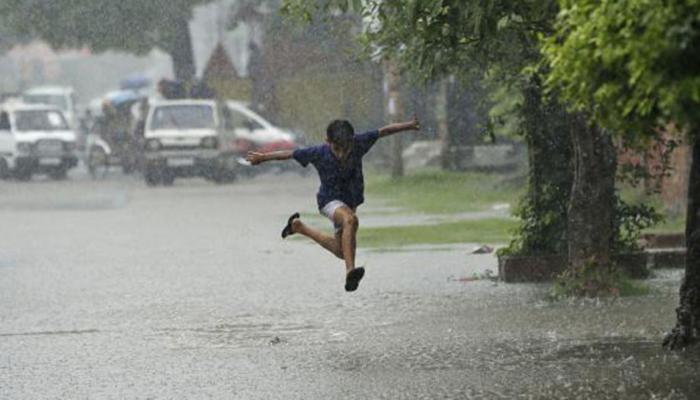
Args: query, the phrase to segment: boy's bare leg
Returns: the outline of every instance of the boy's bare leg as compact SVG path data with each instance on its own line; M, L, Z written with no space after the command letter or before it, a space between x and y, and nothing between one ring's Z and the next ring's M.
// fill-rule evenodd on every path
M340 246L346 266L346 273L348 273L355 268L356 239L356 235L359 225L358 219L354 211L347 207L340 207L335 212L333 216L336 226L342 226L342 230L340 234Z
M324 248L329 251L337 257L343 259L343 254L339 234L334 237L323 233L305 224L298 218L292 222L292 231L303 235L313 240Z

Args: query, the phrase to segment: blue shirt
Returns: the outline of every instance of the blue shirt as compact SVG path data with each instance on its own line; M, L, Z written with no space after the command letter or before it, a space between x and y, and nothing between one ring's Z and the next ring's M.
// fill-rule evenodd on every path
M362 167L362 158L372 147L379 137L379 132L375 130L353 136L353 147L346 163L341 163L331 150L329 144L325 144L297 149L293 152L293 158L305 167L310 163L317 169L321 183L317 196L317 202L320 210L332 200L340 200L349 207L353 209L364 202L364 181Z

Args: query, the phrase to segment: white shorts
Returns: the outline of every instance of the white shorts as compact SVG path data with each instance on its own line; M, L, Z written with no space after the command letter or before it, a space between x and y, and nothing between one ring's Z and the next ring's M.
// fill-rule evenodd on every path
M320 213L328 218L334 225L336 232L340 231L343 227L340 225L335 223L334 214L337 209L341 207L348 207L343 201L337 200L333 200L328 203L321 209L320 208Z

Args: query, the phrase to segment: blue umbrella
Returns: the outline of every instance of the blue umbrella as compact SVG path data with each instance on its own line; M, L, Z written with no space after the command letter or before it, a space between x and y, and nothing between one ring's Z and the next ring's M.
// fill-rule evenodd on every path
M127 77L120 81L120 89L127 90L137 90L146 88L151 86L152 81L148 78L144 76L140 75L132 75Z
M107 93L105 97L114 107L118 107L127 103L132 103L140 100L146 97L146 95L136 92L132 90L118 90Z

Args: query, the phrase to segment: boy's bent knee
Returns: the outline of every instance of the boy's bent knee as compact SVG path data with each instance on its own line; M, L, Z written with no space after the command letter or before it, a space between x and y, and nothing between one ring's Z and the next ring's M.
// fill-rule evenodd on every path
M345 214L343 218L343 223L344 227L357 228L359 225L359 220L355 214Z

